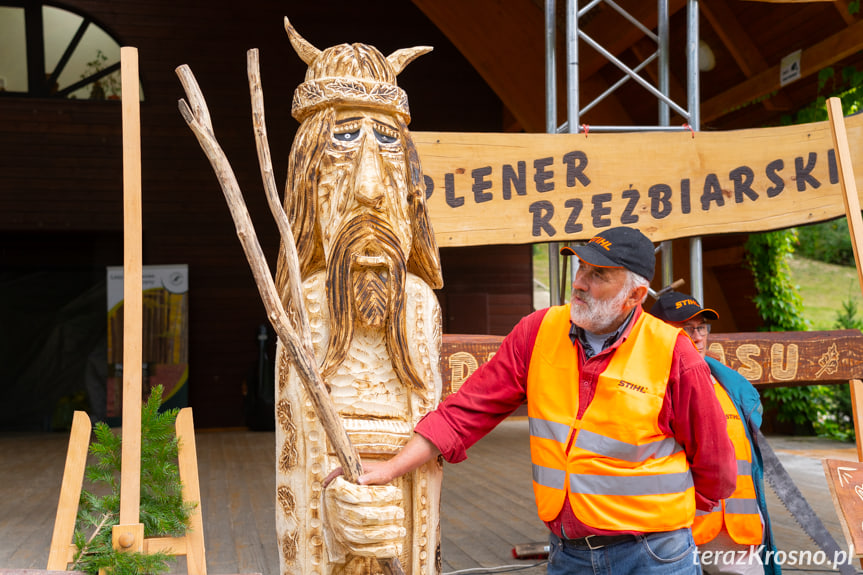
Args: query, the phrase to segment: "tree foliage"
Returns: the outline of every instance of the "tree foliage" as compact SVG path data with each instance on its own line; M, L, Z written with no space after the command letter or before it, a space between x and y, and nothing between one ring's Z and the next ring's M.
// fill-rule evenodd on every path
M772 331L806 330L808 326L802 315L802 301L791 281L787 260L794 252L798 241L798 231L794 229L751 235L747 245L747 258L754 275L758 292L755 303L765 323L765 329ZM777 407L779 421L792 421L796 424L810 427L819 434L839 439L847 439L853 436L853 423L845 415L851 404L846 386L811 386L769 389L762 394L767 407ZM828 119L826 104L828 97L839 97L845 116L863 111L863 72L853 67L843 68L838 75L833 67L820 70L818 78L818 92L814 101L794 114L782 117L785 125L824 121ZM800 234L806 241L805 255L823 261L854 265L847 223L844 218L805 227ZM852 13L859 11L859 0L848 5ZM853 321L853 311L845 309L845 321ZM841 312L836 322L843 321Z

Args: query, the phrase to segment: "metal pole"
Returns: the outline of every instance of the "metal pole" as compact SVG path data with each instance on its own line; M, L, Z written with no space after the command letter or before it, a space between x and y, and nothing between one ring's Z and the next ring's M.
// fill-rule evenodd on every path
M658 52L659 56L658 67L658 86L661 93L667 97L670 97L669 46L669 23L668 0L658 0ZM670 124L670 109L668 104L664 100L660 99L658 104L659 106L659 126L667 126Z
M579 121L579 109L578 42L578 25L577 0L566 0L566 40L567 62L567 119L569 127L569 133L573 134L578 133Z
M687 84L688 106L690 117L690 125L694 131L700 131L700 105L698 53L699 33L698 21L699 13L699 5L698 0L688 0L687 11ZM702 243L701 237L691 237L690 242L690 271L691 285L690 292L692 296L704 305L703 292Z
M669 16L667 0L658 0L658 18L657 22L658 40L658 79L659 89L665 96L670 96L669 47ZM673 247L671 241L667 240L661 243L661 289L669 285L674 281L673 272ZM658 122L660 126L666 127L670 125L670 108L666 102L660 99L658 103Z
M570 134L577 134L580 126L579 93L579 62L578 58L579 22L578 0L566 0L566 38L567 76L566 80L567 90L567 121ZM574 281L579 262L577 258L573 258L569 267L570 284Z
M546 0L545 5L546 70L546 132L553 135L557 130L556 74L556 13L555 0ZM550 242L548 246L549 278L549 305L558 305L561 301L561 295L558 287L560 283L559 254L560 246L558 242Z

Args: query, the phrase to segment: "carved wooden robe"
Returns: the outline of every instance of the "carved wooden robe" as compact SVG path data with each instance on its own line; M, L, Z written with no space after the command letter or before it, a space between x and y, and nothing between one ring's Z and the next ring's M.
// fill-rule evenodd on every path
M361 329L355 335L346 361L328 381L333 399L351 438L363 459L389 458L408 440L417 421L440 401L441 380L438 366L441 340L440 308L429 285L409 274L407 284L407 323L411 358L420 369L428 386L422 393L412 391L397 380L379 330ZM277 407L277 526L282 574L381 574L375 559L353 558L345 565L329 564L322 524L321 481L338 463L328 450L326 437L303 389L281 350L277 367L278 394ZM440 569L439 502L442 468L435 460L399 480L405 502L407 535L400 561L407 574L436 574ZM304 282L304 294L318 360L322 359L330 325L321 272Z

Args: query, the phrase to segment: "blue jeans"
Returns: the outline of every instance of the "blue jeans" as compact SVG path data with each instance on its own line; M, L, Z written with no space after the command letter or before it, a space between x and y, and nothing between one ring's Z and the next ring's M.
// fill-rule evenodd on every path
M597 549L565 547L557 535L550 533L550 548L547 575L591 574L596 575L638 575L651 574L674 575L698 575L702 572L697 560L696 549L690 529L685 528L679 530L655 533L635 537L630 541L625 541Z

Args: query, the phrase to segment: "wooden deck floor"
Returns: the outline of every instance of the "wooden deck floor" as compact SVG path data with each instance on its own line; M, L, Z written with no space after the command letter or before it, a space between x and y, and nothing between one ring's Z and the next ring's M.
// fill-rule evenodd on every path
M470 568L521 565L527 567L518 573L536 575L546 572L543 566L529 567L537 562L513 560L511 552L515 543L545 541L547 531L536 515L532 496L526 420L512 419L505 422L472 449L466 462L446 466L442 502L442 553L444 574ZM238 573L278 574L274 512L274 434L248 431L202 431L196 432L208 570L211 575ZM45 569L68 439L64 434L0 434L0 569ZM791 475L842 548L847 546L826 485L820 458L857 460L854 446L810 438L769 437L771 443ZM768 489L770 510L780 550L818 550ZM830 566L787 566L785 573L806 575L827 572ZM172 572L183 574L185 567L181 559Z

